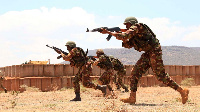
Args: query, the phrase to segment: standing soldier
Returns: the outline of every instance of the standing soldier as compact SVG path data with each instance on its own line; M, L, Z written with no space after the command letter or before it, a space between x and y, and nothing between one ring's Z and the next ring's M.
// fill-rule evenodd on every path
M60 54L61 54L64 60L66 61L70 61L70 65L74 67L78 68L78 72L73 79L73 85L76 97L69 101L81 101L80 92L80 86L79 81L82 81L84 87L97 89L101 90L105 95L106 93L107 86L95 85L94 83L90 82L90 76L92 73L92 63L86 55L87 55L83 50L82 48L76 46L75 42L71 41L68 41L65 46L66 46L68 51L69 51L68 55L64 54L58 50L55 51Z
M136 101L136 94L138 81L147 70L151 67L155 75L159 81L161 81L168 86L178 91L181 95L182 99L182 103L184 104L187 102L188 98L189 90L187 89L183 89L173 80L171 78L168 73L165 72L165 70L162 58L162 52L161 47L159 41L156 37L156 36L152 31L147 25L142 23L138 23L137 19L134 17L127 17L124 22L124 26L125 24L127 29L123 30L120 30L123 32L111 32L105 29L101 29L104 31L100 32L104 34L109 34L115 36L117 40L122 40L122 46L126 48L130 48L134 47L135 50L140 51L138 52L144 51L140 58L137 62L134 68L132 69L131 74L131 79L130 88L131 90L130 97L125 99L120 100L126 103L133 103L133 105Z
M119 59L112 57L114 56L109 56L111 61L113 65L114 70L118 72L115 74L114 75L114 82L116 83L117 89L120 89L121 86L124 90L125 88L125 92L126 92L130 91L128 89L122 82L123 77L126 75L126 70L124 66Z
M5 93L7 93L7 89L3 86L3 80L5 80L5 76L4 78L2 71L0 69L0 80L1 88L4 89Z
M96 52L97 56L97 60L95 61L93 65L95 65L99 67L104 70L106 71L102 74L101 75L99 79L99 84L103 85L107 85L108 88L110 92L112 92L114 95L112 88L110 84L114 83L113 82L113 77L112 79L113 73L113 66L111 60L110 61L109 56L106 55L102 49L98 49Z

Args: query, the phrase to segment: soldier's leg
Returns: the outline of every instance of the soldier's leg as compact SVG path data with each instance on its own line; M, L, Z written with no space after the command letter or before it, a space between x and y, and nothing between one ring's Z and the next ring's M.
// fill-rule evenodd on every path
M73 82L74 92L80 92L80 84L79 83L80 79L80 75L75 75L74 79L73 77Z
M108 86L107 87L106 92L107 93L103 96L107 95L114 94L111 86L110 87L111 80L110 82L111 78L112 74L113 74L112 70L107 70L109 71L105 71L100 77L99 80L99 84L104 85Z
M107 85L110 91L111 90L112 90L111 86L109 85L110 81L110 72L109 71L105 71L101 76L99 79L100 83L100 84L105 85Z
M147 53L143 53L139 60L137 62L135 66L135 67L132 68L131 72L130 87L131 91L136 92L137 90L137 85L139 80L142 76L142 74L146 73L146 72L150 67L149 60L150 62L149 57Z
M126 71L123 69L124 70L120 70L118 73L118 83L124 90L125 88L125 92L128 92L129 91L127 85L126 87L122 81L123 77L126 75Z
M150 60L152 69L155 75L159 81L161 81L168 86L179 92L180 92L180 93L182 97L182 103L185 104L188 98L189 91L186 89L183 90L173 79L172 80L168 73L165 73L165 70L162 58L162 53L161 48L155 51L150 54Z
M73 79L73 84L74 90L76 97L73 99L69 101L81 101L80 92L80 86L79 82L81 79L81 74L76 74L74 78Z
M115 75L114 73L113 79L113 83L114 82L118 90L119 88L120 90L120 86L118 82L118 71Z
M167 73L165 73L165 70L162 58L162 53L161 49L158 49L156 50L152 52L151 52L149 56L150 56L150 63L152 70L159 81L161 81L168 86L169 86L174 89L177 90L178 86L179 87L176 83L176 82L173 81Z
M149 57L147 53L143 53L139 60L137 62L134 68L132 68L131 72L130 87L131 91L130 96L129 98L121 99L121 101L125 102L123 103L127 103L134 104L136 101L136 95L138 80L142 77L142 73L143 75L150 67L149 62L149 58L147 57Z
M90 81L90 77L92 74L92 68L90 64L86 64L82 69L83 69L82 74L82 80L83 86L88 88L92 88L96 89L96 85Z
M83 71L82 82L84 87L97 89L101 90L104 95L106 95L106 91L107 87L106 85L96 85L90 81L90 75L89 74L93 73L91 72L87 72Z
M118 70L116 74L114 74L114 82L118 90L119 89L121 88L121 85L119 83L119 72Z

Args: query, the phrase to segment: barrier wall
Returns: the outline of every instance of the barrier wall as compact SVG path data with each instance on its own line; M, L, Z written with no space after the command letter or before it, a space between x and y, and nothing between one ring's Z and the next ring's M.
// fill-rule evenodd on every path
M58 90L64 87L66 88L70 88L73 87L72 82L73 76L66 76L62 77L34 77L16 78L9 78L8 76L7 80L4 80L3 83L4 87L7 88L8 91L19 91L23 92L24 90L23 86L21 85L25 85L29 87L35 87L44 92L49 91ZM167 86L160 82L152 75L147 75L149 76L143 76L139 81L138 86L143 87L159 86L163 87ZM187 78L193 78L196 85L200 85L200 75L180 75L178 76L171 76L171 78L179 84L181 84L181 81ZM123 82L124 84L129 85L130 83L130 76L127 76L123 78ZM91 81L99 78L99 76L91 76ZM3 91L1 88L0 90Z
M10 66L2 67L0 69L4 74L5 77L13 77L17 78L30 77L54 77L67 76L71 76L75 75L78 71L78 69L76 68L71 67L69 64L40 64L42 65L36 64L26 64L22 65L14 65ZM165 70L170 76L181 75L200 75L200 65L193 66L175 65L165 65ZM101 69L95 66L93 66L93 74L94 76L98 76L102 73ZM128 76L131 74L131 70L133 67L133 65L125 65L127 72L126 71L126 76ZM150 67L150 69L143 75L152 74L153 74L153 72Z
M7 80L4 81L3 84L8 90L9 91L13 90L16 91L23 91L23 88L19 88L23 85L26 85L30 87L34 87L38 88L42 91L45 91L58 90L64 87L72 87L72 79L74 75L78 72L78 68L74 68L67 64L49 64L43 65L26 64L24 65L15 65L3 67L0 68ZM198 66L194 66L172 65L165 65L165 70L171 77L174 80L179 84L186 78L190 77L194 79L196 85L200 85L200 65ZM149 69L143 76L139 82L138 86L145 87L156 86L166 86L161 82L160 82L152 75L153 73L151 69ZM128 85L130 84L130 76L133 65L125 65L126 69L127 70L126 75L123 80L124 83ZM104 71L95 66L93 66L93 75L91 76L91 80L98 79L99 77Z

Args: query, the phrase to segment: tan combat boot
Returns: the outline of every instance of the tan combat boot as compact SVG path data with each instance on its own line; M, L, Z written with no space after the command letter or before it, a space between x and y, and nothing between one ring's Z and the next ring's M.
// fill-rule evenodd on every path
M136 92L131 91L130 96L129 98L123 98L119 100L125 103L134 104L135 104L136 100Z
M180 86L177 90L181 95L182 99L182 103L185 104L187 102L188 98L189 90L187 89L182 89Z

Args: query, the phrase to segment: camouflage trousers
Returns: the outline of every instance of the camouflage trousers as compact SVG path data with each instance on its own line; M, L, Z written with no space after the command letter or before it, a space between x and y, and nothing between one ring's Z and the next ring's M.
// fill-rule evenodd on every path
M100 77L99 80L102 86L103 85L107 85L110 91L112 91L112 86L111 88L110 82L111 84L113 80L111 79L113 75L113 69L108 69L110 70L106 70ZM111 80L112 80L112 81L111 82Z
M159 81L161 81L168 86L176 90L179 86L176 82L171 79L168 73L165 73L165 70L162 58L162 51L160 46L151 51L143 53L140 58L137 62L135 66L133 67L131 71L130 88L133 92L135 92L137 91L137 87L138 81L142 76L142 74L146 73L147 70L151 67L154 74Z
M126 75L126 69L120 69L122 70L118 70L116 74L114 76L114 81L116 84L117 88L118 88L122 87L123 89L127 88L122 82L123 77Z
M77 73L73 79L73 85L75 93L80 93L80 86L79 82L81 81L84 87L89 88L96 88L96 85L90 81L90 77L92 74L92 65L89 63L87 63L84 65L80 68L79 67L79 72Z

